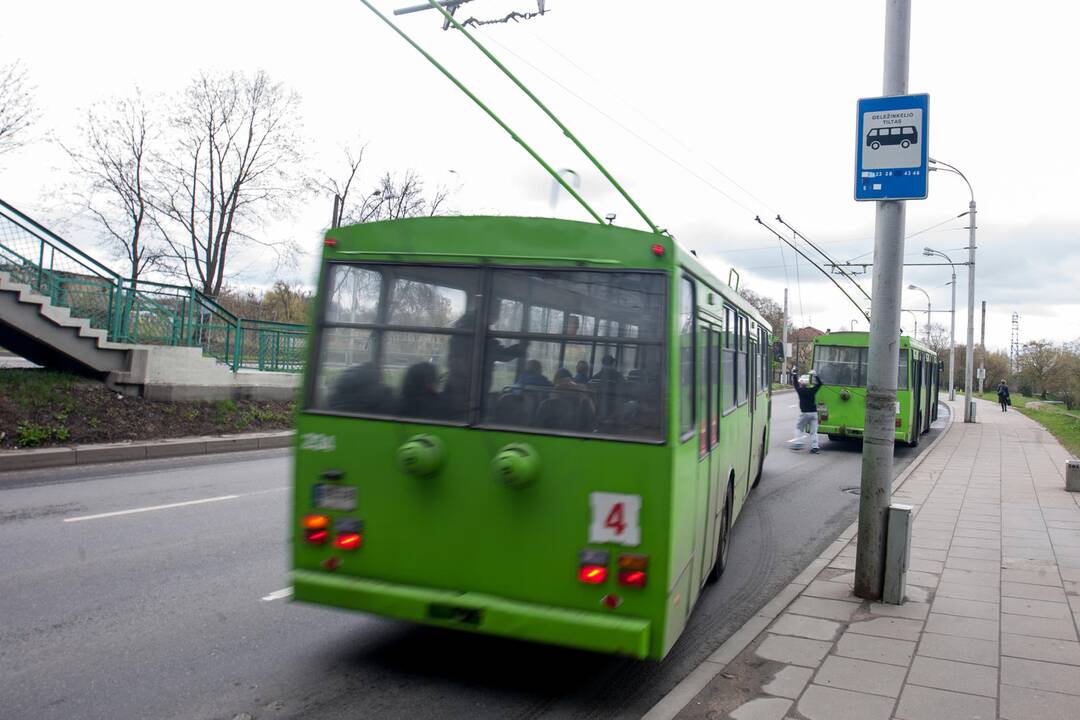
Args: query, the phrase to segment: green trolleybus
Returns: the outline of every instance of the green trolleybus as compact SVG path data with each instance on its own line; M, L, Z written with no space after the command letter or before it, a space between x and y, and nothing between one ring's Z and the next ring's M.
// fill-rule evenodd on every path
M770 415L768 326L753 308L665 235L572 221L502 217L434 217L381 222L333 229L326 238L296 445L292 572L295 599L440 626L644 658L662 659L679 636L704 586L724 571L731 528L762 472Z
M862 439L865 422L865 393L867 373L869 334L865 332L834 332L818 336L814 341L813 366L823 384L817 395L819 419L819 432L827 434L830 440L849 438ZM935 353L926 345L908 336L901 336L899 345L895 440L914 447L937 418L941 365Z

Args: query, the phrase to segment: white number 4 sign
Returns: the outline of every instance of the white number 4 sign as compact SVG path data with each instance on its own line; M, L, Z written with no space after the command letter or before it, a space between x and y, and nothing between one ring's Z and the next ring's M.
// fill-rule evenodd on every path
M641 541L641 535L639 519L642 496L596 492L590 494L591 518L588 543L614 543L629 546L638 546Z

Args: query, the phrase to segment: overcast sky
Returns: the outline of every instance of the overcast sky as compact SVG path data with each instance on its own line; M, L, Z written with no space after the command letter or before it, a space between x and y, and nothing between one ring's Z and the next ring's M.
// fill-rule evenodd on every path
M824 328L847 327L858 312L817 270L802 263L752 220L778 214L839 259L871 260L874 207L853 201L856 100L881 92L884 2L868 0L649 3L632 0L547 0L548 14L529 23L489 26L477 34L561 116L658 224L706 259L721 278L734 265L747 285L779 300L788 286L794 322ZM587 217L566 195L551 207L551 181L535 163L435 70L356 0L330 0L307 4L269 0L196 0L166 4L116 0L106 3L42 0L5 6L0 39L0 63L21 58L31 74L42 115L36 132L70 141L80 111L95 101L132 92L169 93L182 88L199 70L264 70L300 93L312 167L336 168L344 143L369 142L362 182L371 185L382 172L412 170L453 190L450 206L458 212ZM1012 311L1021 313L1021 338L1080 339L1080 153L1074 131L1079 113L1075 35L1080 9L1065 1L914 0L910 91L930 93L930 154L960 167L972 182L979 206L977 301L988 301L987 345L1007 349ZM444 31L433 11L398 18L399 23L491 105L555 167L573 169L581 175L583 196L601 213L616 212L618 225L644 226L559 132L457 33ZM67 159L55 146L42 139L0 159L0 197L52 221L65 218L61 188L69 181ZM928 200L908 202L907 233L933 228L907 240L907 260L920 263L926 244L960 259L965 254L967 189L956 176L933 173ZM268 223L265 236L293 238L311 252L287 279L312 284L319 238L330 216L329 198L314 198L289 221ZM949 306L948 268L907 268L905 281L928 289L935 309ZM473 0L460 14L486 17L536 9L533 0ZM263 285L273 280L269 266L249 255L244 282ZM967 269L958 284L957 338L964 340ZM903 307L925 310L923 294L909 290ZM385 12L419 0L376 1ZM905 312L902 325L910 333L913 317Z

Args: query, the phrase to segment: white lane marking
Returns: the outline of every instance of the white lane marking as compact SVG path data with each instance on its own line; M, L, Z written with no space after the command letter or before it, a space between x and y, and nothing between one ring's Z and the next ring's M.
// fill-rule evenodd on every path
M272 592L261 598L261 601L268 602L280 599L288 598L293 594L293 587L288 587L277 591Z
M236 499L240 497L239 495L228 495L222 496L168 504L138 508L126 510L63 519L63 522L74 522L118 516L173 508Z

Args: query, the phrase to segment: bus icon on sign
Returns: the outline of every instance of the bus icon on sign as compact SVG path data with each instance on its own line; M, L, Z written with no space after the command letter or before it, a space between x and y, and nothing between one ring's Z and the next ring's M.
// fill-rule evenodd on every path
M875 151L884 145L899 145L905 149L918 142L918 131L913 125L887 128L873 128L866 134L866 145Z

